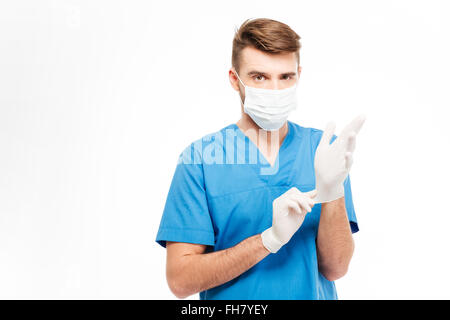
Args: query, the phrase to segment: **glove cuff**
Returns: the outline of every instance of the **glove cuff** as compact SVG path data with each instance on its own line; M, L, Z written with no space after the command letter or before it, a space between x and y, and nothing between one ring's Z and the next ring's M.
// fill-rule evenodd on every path
M272 253L275 253L285 244L283 243L277 239L273 232L273 228L271 227L262 232L261 236L264 247Z
M325 188L322 188L319 184L317 187L317 194L315 198L313 199L315 203L321 203L330 202L340 198L344 196L345 195L344 188L342 184L340 184L340 185L334 188L329 189Z

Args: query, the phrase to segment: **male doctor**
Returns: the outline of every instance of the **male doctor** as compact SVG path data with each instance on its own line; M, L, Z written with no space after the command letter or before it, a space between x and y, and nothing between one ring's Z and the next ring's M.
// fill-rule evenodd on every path
M301 68L299 64L300 37L286 24L270 19L252 19L244 22L234 35L232 51L232 66L229 71L231 86L239 93L241 104L241 119L191 143L180 155L168 194L156 240L159 244L167 249L166 275L169 287L179 299L199 293L200 299L338 299L334 281L344 276L347 272L354 249L353 233L359 230L353 205L349 173L351 167L356 135L364 122L364 117L358 117L345 127L338 137L333 134L335 127L333 123L328 124L324 131L302 126L286 119L297 106L297 86Z

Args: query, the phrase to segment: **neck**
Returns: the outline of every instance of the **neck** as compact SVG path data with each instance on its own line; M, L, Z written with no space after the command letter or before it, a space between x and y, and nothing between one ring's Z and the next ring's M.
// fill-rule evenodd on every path
M287 122L279 129L275 131L266 131L260 128L251 118L248 114L242 112L240 120L236 124L245 134L249 130L256 133L256 140L260 142L260 134L267 134L267 143L272 144L272 135L274 138L278 138L278 146L281 145L288 132L288 126ZM258 143L255 144L258 145Z

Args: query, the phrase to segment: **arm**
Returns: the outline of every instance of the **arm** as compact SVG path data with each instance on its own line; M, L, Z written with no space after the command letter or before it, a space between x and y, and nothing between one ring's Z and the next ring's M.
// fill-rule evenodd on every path
M365 116L362 115L357 117L343 129L341 133L334 142L330 144L335 126L333 122L329 123L325 129L316 151L314 162L317 194L316 203L322 203L322 207L316 244L319 270L328 280L333 281L343 276L347 271L354 249L354 244L345 206L345 191L343 183L348 175L353 162L353 154L356 142L356 135L360 130L365 121Z
M336 200L322 204L321 214L316 242L317 246L317 251L319 270L328 280L333 281L345 275L354 251L354 243L345 206L345 198L343 197Z
M181 299L201 291L218 286L235 278L252 267L264 258L270 253L264 246L261 239L261 234L257 234L242 241L236 245L230 248L210 253L204 253L206 246L197 244L167 241L167 263L166 274L169 287L176 296Z

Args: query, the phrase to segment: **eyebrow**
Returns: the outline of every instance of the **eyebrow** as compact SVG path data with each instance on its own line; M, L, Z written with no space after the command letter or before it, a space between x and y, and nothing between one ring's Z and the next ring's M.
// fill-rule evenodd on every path
M252 70L247 73L248 76L257 75L262 75L266 77L269 77L270 75L264 72L259 71L255 70ZM296 72L287 72L280 75L285 76L295 76L296 74Z

